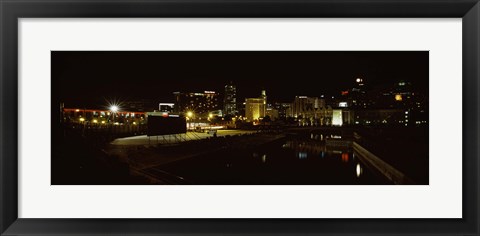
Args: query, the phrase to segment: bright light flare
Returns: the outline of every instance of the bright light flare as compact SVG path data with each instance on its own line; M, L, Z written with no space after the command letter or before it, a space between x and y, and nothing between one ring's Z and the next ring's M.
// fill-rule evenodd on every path
M110 111L114 112L114 113L119 111L119 107L117 105L114 105L110 106Z

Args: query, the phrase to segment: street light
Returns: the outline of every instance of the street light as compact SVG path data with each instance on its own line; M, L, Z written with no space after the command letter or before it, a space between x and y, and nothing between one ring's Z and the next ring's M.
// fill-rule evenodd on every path
M120 108L116 105L112 105L110 108L110 112L111 111L114 113L118 111L119 109Z
M193 115L194 115L192 111L188 111L187 114L188 119L189 117L188 121L189 120L189 127L192 128L192 122L190 120L192 120Z
M110 110L113 116L113 122L115 125L115 113L119 111L119 107L116 105L111 105L110 108Z

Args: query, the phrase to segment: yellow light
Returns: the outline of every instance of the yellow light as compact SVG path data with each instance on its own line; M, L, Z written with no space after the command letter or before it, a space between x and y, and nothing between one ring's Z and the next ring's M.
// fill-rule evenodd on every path
M95 119L94 118L93 123L97 123L99 122Z
M79 112L81 110L77 109L76 108L75 112Z
M395 96L395 100L398 101L402 101L403 99L401 94L396 94Z
M136 125L136 122L133 122L133 125Z
M79 119L81 123L82 122L86 120L85 119L83 117Z
M213 114L209 114L209 118L213 118Z
M105 121L101 121L102 124L105 124Z
M190 110L188 113L187 111L187 116L190 117L194 116L193 115L193 114Z

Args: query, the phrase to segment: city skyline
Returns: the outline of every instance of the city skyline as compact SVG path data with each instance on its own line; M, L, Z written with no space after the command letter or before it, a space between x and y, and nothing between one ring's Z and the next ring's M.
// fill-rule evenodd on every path
M52 97L51 101L52 143L52 185L65 184L130 184L137 185L160 184L215 185L219 184L238 185L306 185L391 185L429 185L429 51L408 52L386 51L382 52L262 51L240 51L92 52L54 52L52 56Z
M223 95L225 86L231 82L236 86L237 103L251 97L257 97L261 90L267 90L269 99L280 102L290 102L296 96L305 96L338 95L343 90L351 87L355 78L362 77L370 87L393 84L403 79L414 84L416 89L428 91L428 56L428 52L274 52L52 52L52 73L53 99L73 105L101 105L107 100L128 100L149 99L158 102L173 102L173 92L193 92L214 91Z

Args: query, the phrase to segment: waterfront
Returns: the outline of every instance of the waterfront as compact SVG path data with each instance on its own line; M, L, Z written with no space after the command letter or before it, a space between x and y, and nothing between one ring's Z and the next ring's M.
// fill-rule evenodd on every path
M396 52L350 51L213 51L130 52L58 51L52 53L52 135L51 184L122 184L263 185L373 185L378 184L429 185L429 90L428 75L429 55L427 51ZM84 81L74 86L71 81Z
M149 168L144 171L153 175L157 173L168 173L172 176L177 176L179 180L178 184L267 184L334 184L348 185L365 184L390 184L383 176L370 169L358 159L350 147L327 147L324 140L313 140L306 134L286 137L257 147L244 149L228 148L167 164Z

